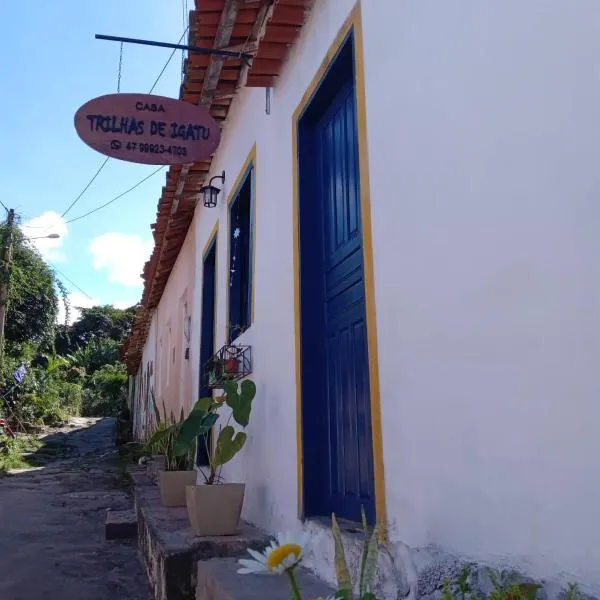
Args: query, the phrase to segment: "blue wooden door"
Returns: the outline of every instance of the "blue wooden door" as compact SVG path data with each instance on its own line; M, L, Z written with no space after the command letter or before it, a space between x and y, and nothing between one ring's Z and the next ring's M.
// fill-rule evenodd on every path
M338 515L355 521L360 519L360 509L363 504L370 521L374 521L374 489L367 343L358 160L358 148L354 86L350 80L335 96L315 125L315 146L318 161L316 190L320 190L322 250L321 277L323 287L324 331L325 346L323 356L325 365L322 388L328 419L329 452L327 468L328 506Z
M207 364L213 355L214 351L215 307L216 273L216 237L210 246L203 259L202 284L202 301L200 352L200 382L199 397L212 397L212 391L209 386ZM211 435L200 435L197 441L196 464L200 466L208 465Z

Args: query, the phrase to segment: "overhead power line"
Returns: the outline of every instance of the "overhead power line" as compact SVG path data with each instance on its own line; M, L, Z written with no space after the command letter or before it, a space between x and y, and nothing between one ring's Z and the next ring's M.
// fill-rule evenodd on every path
M67 224L77 221L86 217L102 209L116 201L132 191L138 187L147 180L165 168L166 167L162 166L157 169L139 181L134 185L128 189L107 202L99 206L84 214L66 221Z
M150 89L148 93L151 94L155 88L169 64L175 54L176 50L177 49L173 49L167 61L160 72L154 83ZM183 39L188 31L189 26L185 28L185 29L182 35L176 44L180 44Z
M106 157L102 164L91 179L75 199L69 206L61 215L62 219L69 212L80 199L87 190L92 184L108 162L110 157Z
M74 287L90 300L95 301L92 297L88 294L79 286L74 282L67 276L54 266L53 265L53 270L66 280Z

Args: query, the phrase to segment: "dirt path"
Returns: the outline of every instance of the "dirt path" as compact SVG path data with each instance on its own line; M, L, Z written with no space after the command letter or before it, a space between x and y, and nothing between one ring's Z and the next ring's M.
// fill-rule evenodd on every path
M15 473L0 479L0 600L149 600L149 593L138 557L135 542L105 542L103 526L107 507L117 510L131 507L131 501L124 491L118 488L117 470L112 439L113 420L76 419L67 427L52 434L52 440L61 440L63 458L42 468Z

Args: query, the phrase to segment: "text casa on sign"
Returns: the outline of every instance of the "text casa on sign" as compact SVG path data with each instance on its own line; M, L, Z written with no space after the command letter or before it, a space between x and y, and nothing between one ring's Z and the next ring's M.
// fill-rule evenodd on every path
M102 96L85 103L75 114L75 128L81 139L92 148L105 155L130 162L149 164L180 164L196 162L208 159L218 146L220 139L220 127L205 108L187 102L160 96L121 93Z

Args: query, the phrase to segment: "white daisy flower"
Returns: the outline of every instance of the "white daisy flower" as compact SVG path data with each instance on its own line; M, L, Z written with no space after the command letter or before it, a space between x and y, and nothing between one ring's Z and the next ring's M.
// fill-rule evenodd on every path
M271 541L271 544L261 553L248 548L249 553L254 559L239 559L241 567L237 572L241 574L280 574L294 568L301 560L307 548L309 539L309 535L305 533L295 535L290 533L279 533L276 540Z

